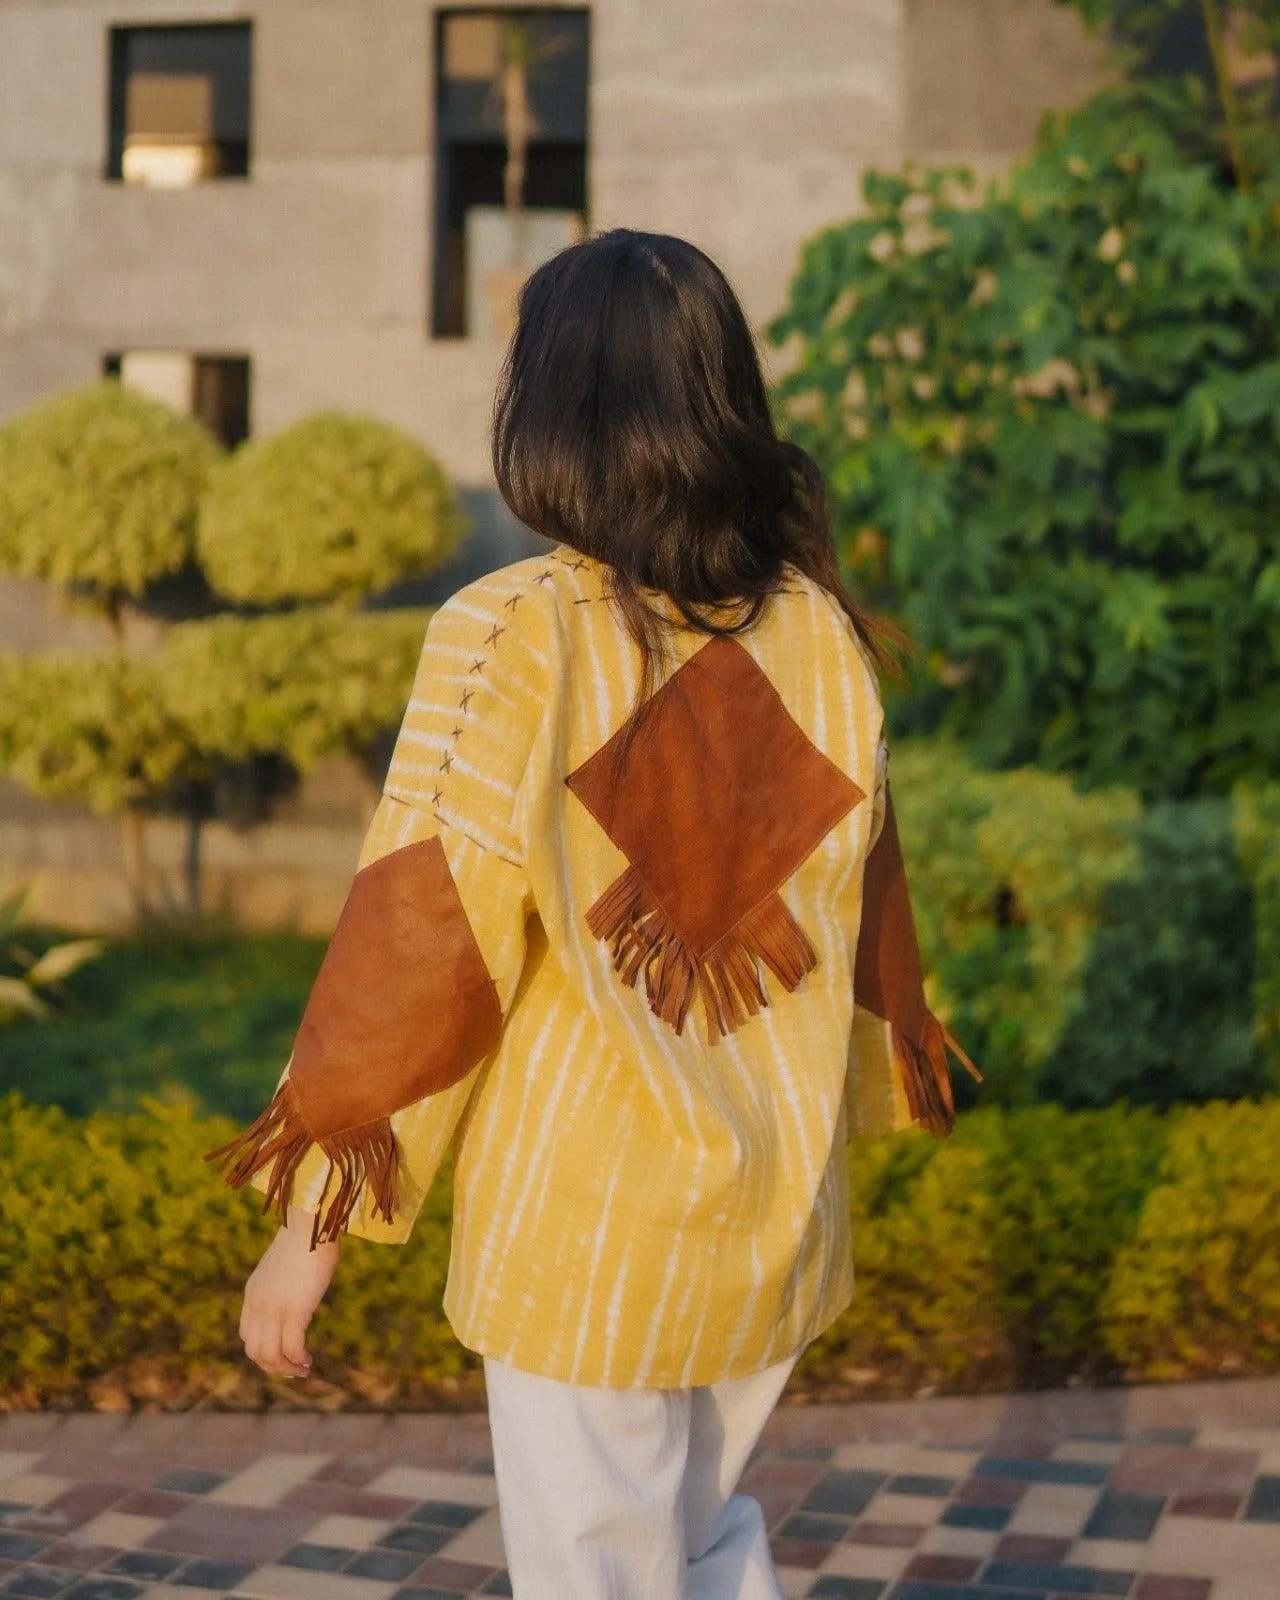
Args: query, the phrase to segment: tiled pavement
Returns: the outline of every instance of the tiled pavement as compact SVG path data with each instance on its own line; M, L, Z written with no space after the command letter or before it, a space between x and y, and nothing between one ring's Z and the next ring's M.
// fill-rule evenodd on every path
M1133 1600L1280 1600L1280 1379L1231 1384L780 1409L744 1481L765 1507L786 1592L796 1600L1060 1600L1081 1596L1126 1596ZM463 1595L509 1595L483 1416L298 1415L13 1415L0 1419L0 1600L210 1600L213 1594L276 1600L454 1600Z

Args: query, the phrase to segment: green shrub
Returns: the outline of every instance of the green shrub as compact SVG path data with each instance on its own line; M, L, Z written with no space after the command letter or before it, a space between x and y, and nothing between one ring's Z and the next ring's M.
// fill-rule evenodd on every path
M45 401L0 428L0 568L71 589L109 616L115 616L126 597L140 597L154 582L184 568L192 553L198 503L220 447L200 424L115 382L107 381Z
M985 1142L1000 1215L998 1235L999 1299L1013 1329L1015 1383L1061 1383L1071 1378L1104 1379L1114 1371L1102 1340L1102 1308L1116 1251L1133 1235L1156 1175L1169 1130L1151 1111L1069 1114L1053 1106L997 1117L969 1118L964 1131Z
M1240 787L1235 794L1235 827L1238 852L1252 892L1254 933L1254 980L1253 1011L1256 1041L1268 1090L1280 1090L1280 785Z
M802 1373L825 1391L856 1393L869 1388L911 1393L923 1386L962 1389L1029 1386L1114 1376L1115 1364L1102 1341L1101 1309L1115 1252L1132 1234L1157 1173L1166 1127L1150 1112L1071 1115L1051 1107L1007 1113L979 1112L963 1117L953 1137L939 1146L920 1134L849 1150L856 1282L853 1304L804 1357Z
M1037 1071L1052 1054L1080 988L1103 897L1109 886L1132 871L1134 852L1131 834L1140 809L1133 793L1119 790L1079 795L1067 779L1030 770L999 774L980 771L956 744L916 740L895 747L891 760L895 798L926 969L931 974L932 998L982 1067L986 1084L976 1093L980 1103L1025 1103L1035 1097Z
M1050 1100L1081 1109L1122 1101L1160 1105L1254 1095L1280 1082L1280 787L1242 786L1232 798L1168 803L1143 812L1130 789L1076 792L1067 779L1030 768L998 773L980 771L960 745L915 739L895 746L891 770L931 1000L982 1067L986 1081L976 1091L962 1078L957 1089L964 1105L1018 1105Z
M849 1149L856 1285L852 1305L803 1357L795 1387L825 1395L957 1390L1280 1370L1280 1176L1272 1155L1280 1136L1280 1101L1173 1111L1067 1113L1055 1107L968 1114L944 1144L914 1134ZM439 1308L448 1258L449 1181L435 1185L408 1246L388 1247L351 1239L315 1326L316 1376L301 1386L266 1380L244 1360L235 1333L243 1284L275 1227L258 1212L258 1197L232 1193L200 1157L234 1126L174 1103L76 1120L8 1095L0 1111L0 1408L45 1405L208 1404L408 1405L479 1396L478 1362L455 1344Z
M1244 190L1251 189L1268 167L1275 140L1277 62L1280 58L1280 17L1273 0L1055 0L1056 4L1075 9L1092 31L1104 32L1123 46L1118 57L1131 70L1148 76L1159 68L1162 58L1171 64L1164 70L1178 70L1183 62L1198 74L1210 91L1202 139L1207 135L1216 143L1220 164ZM1179 36L1192 46L1179 48Z
M453 556L464 528L460 511L443 470L415 440L382 422L364 418L318 413L271 438L242 445L215 473L201 508L198 541L200 562L214 589L231 600L260 604L354 598L430 572Z
M151 1107L126 1115L100 1114L83 1123L70 1122L60 1111L32 1108L12 1095L0 1103L0 1169L10 1176L0 1191L0 1395L5 1406L144 1403L189 1404L198 1399L253 1405L290 1390L257 1374L239 1351L236 1329L244 1281L275 1229L250 1200L229 1190L200 1157L213 1141L231 1135L231 1123L197 1120L185 1107ZM436 1189L411 1243L391 1258L384 1247L349 1240L332 1293L318 1315L314 1338L324 1374L309 1390L314 1404L447 1398L468 1377L475 1393L477 1363L456 1345L438 1310L447 1261L448 1186Z
M1043 1065L1040 1096L1074 1107L1109 1105L1117 1100L1160 1105L1238 1097L1262 1091L1265 1074L1254 1036L1254 905L1237 856L1231 803L1214 799L1153 808L1136 828L1141 858L1135 875L1113 884L1105 894L1082 985L1053 1056Z
M1280 1360L1280 1165L1275 1158L1280 1139L1280 1104L1273 1102L1188 1110L1173 1123L1157 1187L1150 1193L1136 1232L1117 1254L1103 1310L1106 1347L1129 1378L1170 1379L1275 1369Z
M999 1297L999 1210L987 1151L971 1137L956 1137L937 1147L922 1133L901 1140L850 1146L850 1179L855 1272L854 1298L848 1310L810 1348L803 1359L802 1378L830 1389L912 1392L922 1387L968 1388L1001 1387L1014 1365L1013 1334Z

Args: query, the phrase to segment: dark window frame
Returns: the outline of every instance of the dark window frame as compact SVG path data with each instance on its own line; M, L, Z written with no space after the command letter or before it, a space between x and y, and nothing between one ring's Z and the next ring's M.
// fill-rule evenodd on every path
M152 44L158 44L162 36L217 36L221 41L244 40L244 81L241 91L245 106L240 137L214 137L211 142L219 148L222 170L201 182L245 181L252 176L253 151L255 30L251 18L231 19L109 24L107 31L107 144L104 177L107 182L124 184L123 163L128 134L126 123L128 83L132 74L130 56L133 43L150 34ZM220 115L215 105L215 120Z
M183 351L193 360L195 390L190 414L203 423L230 450L252 437L253 362L251 356L241 352L200 351ZM211 416L209 404L201 404L200 386L211 372L219 370L233 375L239 380L239 393L231 395L222 418ZM102 358L102 373L105 378L119 381L122 377L124 355L144 352L157 347L131 346L128 351L109 351Z
M451 19L463 17L573 20L583 29L583 102L580 137L536 137L530 149L525 190L525 208L532 211L551 209L580 211L588 227L590 219L590 99L594 29L590 6L451 4L434 12L431 60L433 124L429 329L431 339L454 341L471 337L465 321L466 250L458 244L461 219L467 210L456 190L455 160L471 167L473 184L477 166L490 168L481 183L491 197L482 203L501 204L501 169L506 149L499 129L485 135L477 127L465 138L446 126L445 83L445 33Z

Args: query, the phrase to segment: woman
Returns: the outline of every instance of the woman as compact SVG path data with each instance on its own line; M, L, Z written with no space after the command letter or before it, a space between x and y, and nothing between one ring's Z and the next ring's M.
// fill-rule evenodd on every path
M843 589L816 466L775 434L750 330L728 283L708 257L682 240L619 230L566 250L528 280L496 405L493 464L507 505L555 547L468 587L437 612L356 878L272 1106L220 1159L233 1185L253 1181L287 1220L248 1283L240 1330L249 1356L270 1373L306 1373L306 1326L332 1274L342 1232L403 1242L446 1149L454 1147L454 1235L445 1307L459 1339L484 1357L504 1540L518 1600L772 1600L780 1594L760 1508L734 1486L798 1355L847 1306L852 1290L845 1140L916 1121L942 1134L953 1119L944 1030L926 1007L888 787L876 669L893 639Z

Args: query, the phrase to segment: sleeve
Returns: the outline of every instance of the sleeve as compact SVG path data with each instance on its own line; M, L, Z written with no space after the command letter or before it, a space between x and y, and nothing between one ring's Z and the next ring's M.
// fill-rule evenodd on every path
M859 1003L856 991L845 1090L845 1106L849 1139L870 1138L903 1131L913 1125L901 1078L894 1068L891 1025ZM878 744L871 827L868 844L869 854L875 850L883 829L887 799L888 749L883 737Z
M315 1214L312 1245L348 1232L385 1242L404 1242L468 1102L481 1067L497 1045L525 963L525 923L534 909L519 842L519 804L546 701L546 654L537 637L537 597L502 575L461 592L432 619L379 804L363 844L355 877L306 1006L291 1055L270 1105L240 1137L210 1155L234 1188L251 1183L283 1218L290 1203Z
M947 1052L951 1052L977 1080L981 1076L958 1043L926 1005L919 950L889 783L887 745L879 744L872 825L863 884L861 923L855 960L853 1020L844 1095L849 1138L874 1137L921 1125L939 1137L951 1132L955 1115Z

